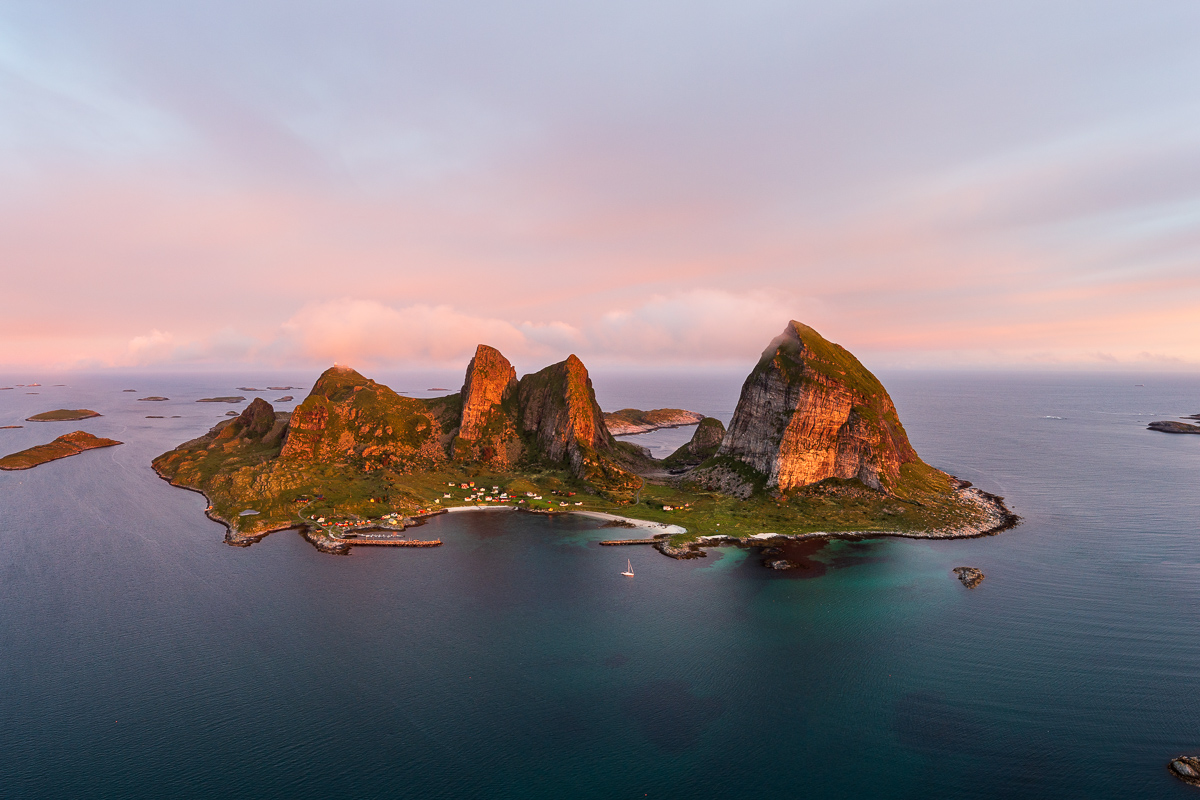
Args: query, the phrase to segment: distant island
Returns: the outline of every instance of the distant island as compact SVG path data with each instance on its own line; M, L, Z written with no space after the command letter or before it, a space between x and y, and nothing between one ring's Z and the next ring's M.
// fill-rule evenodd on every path
M57 410L45 412L26 418L26 421L76 421L101 416L98 412L86 409L59 409Z
M1001 500L924 463L911 446L885 388L847 351L794 320L770 343L745 381L728 432L717 419L700 419L691 441L666 459L653 459L644 448L614 437L597 402L588 371L576 355L520 378L501 352L481 344L468 365L461 392L423 400L404 396L342 365L326 370L294 412L280 412L258 397L240 415L154 459L154 469L172 484L202 492L209 500L208 516L227 526L226 542L245 546L273 531L297 527L318 549L344 554L369 530L399 542L403 530L433 515L461 509L508 507L538 513L591 513L620 525L656 528L660 536L615 542L650 542L667 555L685 558L703 555L702 547L832 535L884 535L945 538L986 535L1018 524ZM787 559L776 559L771 566L787 568Z
M668 408L645 411L634 409L625 409L604 414L604 421L610 433L615 436L638 434L664 428L674 428L697 424L704 419L704 415L685 410Z
M1176 434L1200 434L1200 425L1191 424L1175 421L1153 421L1147 427L1147 429L1162 432Z
M0 470L23 470L32 468L51 461L76 455L88 450L119 445L123 442L111 439L97 437L83 431L76 431L58 437L50 443L40 445L0 458Z
M195 401L197 402L206 403L239 403L246 400L245 396L227 396L223 397L202 398Z

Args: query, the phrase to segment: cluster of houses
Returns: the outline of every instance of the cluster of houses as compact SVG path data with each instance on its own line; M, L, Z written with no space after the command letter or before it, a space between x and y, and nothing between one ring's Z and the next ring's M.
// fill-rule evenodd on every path
M473 482L457 483L452 482L447 484L449 488L456 488L469 492L463 499L463 502L474 503L484 502L499 503L525 503L529 501L543 501L543 495L525 491L524 497L519 497L515 494L511 495L506 491L502 491L499 486L492 486L489 491L487 487L478 486ZM434 501L440 504L443 499L450 500L454 496L449 492L444 492L441 498ZM561 500L559 506L564 507L572 504ZM582 501L572 503L576 506L583 505ZM574 496L575 492L568 492L568 496ZM553 494L561 494L559 491Z

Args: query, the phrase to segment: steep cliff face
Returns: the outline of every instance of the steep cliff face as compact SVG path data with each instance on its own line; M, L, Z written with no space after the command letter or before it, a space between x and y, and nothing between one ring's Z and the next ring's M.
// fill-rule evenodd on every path
M718 454L742 461L766 477L766 485L785 490L829 478L858 479L875 489L891 490L900 483L902 466L911 462L927 470L909 443L892 402L882 384L845 349L822 338L815 330L793 320L781 335L771 342L744 384L732 422Z
M517 387L515 370L507 359L496 349L481 344L468 365L462 393L462 410L457 438L454 445L454 457L487 462L497 468L508 467L520 460L523 449L517 426L514 400Z
M468 365L462 393L463 405L459 436L474 441L484 434L488 422L496 408L515 390L517 383L515 370L507 359L497 350L481 343Z
M519 381L518 398L522 431L533 436L539 450L548 458L555 461L570 459L573 464L577 461L581 447L597 451L611 450L612 439L604 424L603 413L596 402L593 388L585 366L576 356L572 355L565 360L524 377Z
M446 460L446 417L433 402L404 397L345 366L335 366L324 372L305 400L293 413L280 458L284 460L306 460L350 464L367 472L385 466L401 472L432 468Z

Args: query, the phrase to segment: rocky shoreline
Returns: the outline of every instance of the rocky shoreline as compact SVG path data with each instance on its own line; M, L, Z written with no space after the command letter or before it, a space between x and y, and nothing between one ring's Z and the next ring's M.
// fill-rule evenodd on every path
M682 526L628 517L606 512L585 510L527 509L512 505L460 506L435 510L420 515L406 516L402 521L385 526L390 530L402 530L424 524L429 518L452 513L509 511L543 515L572 514L605 521L608 526L655 531L649 538L617 540L622 544L648 544L667 557L682 560L707 557L705 548L729 546L770 548L786 543L822 539L840 539L857 540L873 538L954 539L996 535L1019 525L1023 519L1005 506L1003 497L976 488L966 481L958 481L956 492L962 501L975 506L983 512L983 521L973 525L918 531L819 531L800 534L758 533L741 538L723 534L701 536L692 541L674 544L670 540L672 536L688 532ZM260 541L269 534L294 529L320 552L338 555L348 555L354 542L328 535L321 529L300 523L283 525L246 532L236 530L232 522L215 513L210 503L204 515L226 527L225 543L231 546L247 547ZM349 533L382 528L379 522L363 521L363 525L345 529ZM775 559L781 563L767 563L772 569L792 569L795 565ZM198 493L208 499L203 490L172 483L171 485ZM170 479L156 471L160 478L170 483Z
M1004 505L1004 498L973 487L967 481L960 481L956 492L963 502L974 505L984 513L982 521L974 525L919 531L882 531L814 532L799 534L783 534L764 532L740 538L722 534L698 537L695 541L672 545L667 537L655 537L654 548L663 554L676 559L706 558L705 547L736 546L769 548L785 542L819 539L849 539L854 540L874 538L954 539L992 536L1020 525L1022 519ZM789 565L777 565L773 569L788 569Z

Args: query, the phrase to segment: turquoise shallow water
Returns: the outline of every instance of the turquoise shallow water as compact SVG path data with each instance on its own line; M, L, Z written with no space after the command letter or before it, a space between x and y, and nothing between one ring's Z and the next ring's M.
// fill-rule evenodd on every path
M753 553L730 551L679 563L642 548L599 549L607 533L583 518L550 520L500 512L439 518L426 529L447 542L431 551L357 551L346 559L319 554L294 533L277 533L248 549L227 548L200 495L171 488L149 471L150 457L205 430L225 410L191 402L266 378L168 377L46 379L69 386L0 392L0 426L48 408L86 406L106 414L95 420L0 431L3 453L79 428L128 443L0 478L0 794L8 796L461 797L1185 797L1192 792L1166 775L1168 757L1200 750L1200 559L1196 485L1200 439L1145 432L1146 421L1200 412L1200 380L1177 377L884 375L913 441L927 460L1005 496L1027 522L1002 536L953 542L882 540L833 543L816 556L824 573L803 579L764 570ZM737 376L662 380L594 374L604 407L681 405L728 419L738 390ZM988 578L970 593L949 572L963 563L983 568ZM137 403L147 393L173 397L169 403ZM618 575L629 557L638 575L631 581Z

